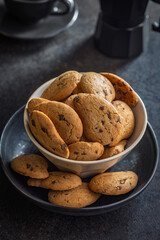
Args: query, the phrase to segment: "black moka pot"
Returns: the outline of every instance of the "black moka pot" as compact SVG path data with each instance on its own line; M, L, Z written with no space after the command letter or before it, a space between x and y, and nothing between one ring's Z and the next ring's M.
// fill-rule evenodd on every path
M95 41L97 48L108 56L119 58L127 58L136 56L140 54L143 50L143 36L145 17L145 13L147 5L149 0L100 0L100 11L96 28L95 35Z

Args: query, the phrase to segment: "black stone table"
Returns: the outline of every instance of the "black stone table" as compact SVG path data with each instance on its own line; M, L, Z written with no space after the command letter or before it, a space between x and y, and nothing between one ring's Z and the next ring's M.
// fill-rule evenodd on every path
M17 109L24 105L31 94L39 85L65 71L73 69L80 71L94 71L99 72L104 71L113 72L119 75L128 81L142 98L146 106L148 114L148 119L156 134L160 145L160 33L154 32L149 28L148 38L145 38L147 45L143 53L138 57L131 59L112 59L104 55L96 49L93 41L93 37L99 10L99 5L98 0L79 0L79 17L73 26L51 39L35 41L23 41L10 39L6 37L0 36L0 131L1 133L8 120ZM6 177L0 166L0 240L26 240L30 239L35 240L48 240L52 239L62 240L85 239L134 240L138 239L143 240L151 239L156 240L160 239L160 170L158 166L155 176L147 188L136 198L124 206L111 212L100 215L83 217L69 216L49 212L38 207L26 199L16 191ZM148 11L150 23L158 19L160 15L160 6L155 3L149 3Z

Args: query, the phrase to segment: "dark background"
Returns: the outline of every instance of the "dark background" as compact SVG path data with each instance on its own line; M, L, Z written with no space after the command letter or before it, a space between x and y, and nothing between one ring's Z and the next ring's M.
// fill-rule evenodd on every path
M157 136L158 141L160 144L160 39L160 34L151 30L151 23L159 18L160 14L160 5L150 2L148 8L147 13L149 16L149 32L145 39L145 50L140 56L130 59L113 59L107 57L96 49L93 40L93 36L97 20L99 9L99 5L98 0L78 0L79 14L78 19L72 27L52 39L33 41L25 41L15 40L0 36L0 134L9 119L15 111L25 104L28 98L37 87L46 81L68 70L89 71L101 72L102 71L112 72L122 77L128 81L142 98L146 106L149 120ZM144 240L151 239L156 240L160 239L160 170L158 166L155 176L147 188L136 198L120 209L101 215L95 216L81 217L67 216L51 213L36 206L26 199L16 191L6 177L0 166L0 240L17 239L29 240L56 239L84 239L114 239L119 240L124 239L135 240L139 239Z

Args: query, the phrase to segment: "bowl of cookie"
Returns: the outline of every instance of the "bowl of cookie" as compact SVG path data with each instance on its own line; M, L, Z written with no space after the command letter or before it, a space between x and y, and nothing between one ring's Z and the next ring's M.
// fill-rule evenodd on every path
M145 106L142 100L129 84L127 81L114 74L105 72L103 73L90 72L80 73L76 71L67 71L57 77L46 82L37 89L31 96L27 102L24 112L24 124L26 132L31 140L43 155L61 171L70 172L74 173L82 177L89 177L104 172L129 154L135 148L142 138L145 132L147 124L147 115Z

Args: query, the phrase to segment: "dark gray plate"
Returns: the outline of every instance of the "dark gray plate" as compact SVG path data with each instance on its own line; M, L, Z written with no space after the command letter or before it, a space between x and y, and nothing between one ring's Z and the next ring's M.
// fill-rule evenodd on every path
M3 3L0 3L0 34L1 34L5 36L18 39L29 40L36 40L50 38L55 36L64 30L72 25L76 20L78 16L78 7L75 1L75 6L73 10L67 14L63 15L55 16L51 15L35 24L31 25L24 24L18 21L17 21L8 14L5 7Z
M77 208L69 208L58 206L51 204L47 201L47 196L48 190L35 188L33 187L28 187L26 183L27 177L22 176L12 171L10 167L10 163L13 158L21 154L34 153L40 153L30 140L28 137L24 128L23 119L24 105L13 115L6 125L3 131L1 138L1 161L3 169L6 175L15 188L20 191L23 195L41 207L46 209L50 211L70 215L76 215L83 216L101 214L118 208L122 206L134 198L144 190L148 185L152 179L155 173L157 167L158 161L158 157L159 153L157 141L151 125L148 123L146 131L144 136L138 145L129 155L114 166L109 171L117 171L130 170L134 171L138 174L139 178L138 184L136 188L132 191L127 194L119 196L101 196L99 200L95 203L87 207L81 209ZM49 163L49 171L56 170L56 168L53 164ZM89 181L89 179L84 179L84 181Z

